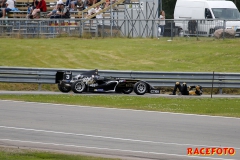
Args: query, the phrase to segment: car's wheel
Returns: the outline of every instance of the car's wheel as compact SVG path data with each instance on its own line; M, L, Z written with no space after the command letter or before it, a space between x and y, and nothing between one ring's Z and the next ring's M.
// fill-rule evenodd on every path
M124 88L123 90L122 88L122 93L126 94L130 94L133 90L133 88Z
M61 92L65 93L69 93L67 92L71 91L71 87L68 87L58 84L58 88Z
M147 84L143 82L137 82L136 84L135 82L134 88L134 92L138 95L144 95L146 93L147 89Z
M77 80L79 81L75 81L72 85L71 88L72 86L72 91L75 93L81 93L85 90L86 86L84 82L81 80Z

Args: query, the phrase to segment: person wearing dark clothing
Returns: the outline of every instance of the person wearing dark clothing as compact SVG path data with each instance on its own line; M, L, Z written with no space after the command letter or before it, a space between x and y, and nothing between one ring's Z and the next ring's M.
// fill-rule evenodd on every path
M56 13L56 14L51 16L50 19L63 18L70 18L70 13L68 7L64 7L64 4L61 2L59 2L58 5L60 5L57 12Z
M202 95L203 91L202 88L203 87L199 85L193 86L191 86L187 87L187 84L184 82L182 85L178 82L176 82L173 92L169 95L176 95L177 89L179 90L181 95ZM194 89L196 90L191 90Z
M194 20L190 20L188 23L188 28L189 34L196 34L197 26L197 22Z

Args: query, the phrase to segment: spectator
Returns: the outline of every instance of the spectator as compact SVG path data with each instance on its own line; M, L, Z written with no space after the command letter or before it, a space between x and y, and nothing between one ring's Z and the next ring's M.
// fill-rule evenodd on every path
M88 18L97 12L96 11L94 8L90 8L88 11L88 13L86 17L87 18ZM92 26L93 22L93 20L90 20L90 26ZM91 18L89 19L94 19L97 17L95 16ZM88 2L87 7L90 7L90 5Z
M6 14L6 12L10 12L11 10L15 9L15 1L13 0L6 0L8 1L4 4L6 4L6 8L2 8L2 17L0 18L5 18Z
M40 1L35 9L33 10L31 15L30 16L31 19L36 18L36 14L39 12L46 12L47 10L47 8L45 0L40 0Z
M6 8L6 0L2 0L0 4L1 8Z
M70 0L70 11L74 11L77 4L77 0Z
M102 24L101 20L98 20L98 19L102 19L103 17L103 13L97 13L99 12L103 9L100 8L100 5L99 5L97 6L96 6L95 10L97 14L96 16L97 20L97 22L97 23L101 25Z
M60 0L58 3L59 7L58 11L55 13L57 14L50 17L51 19L60 18L70 18L70 14L69 10L67 6L65 7L63 3L64 2L60 2Z
M47 13L47 17L49 17L56 14L56 13L60 7L60 3L63 3L62 0L58 0L56 5L52 11L48 14Z
M32 13L32 12L37 6L39 2L38 0L33 0L32 4L28 7L27 19L28 17L29 19L29 17Z
M165 13L162 9L162 11L160 11L160 13L159 20L160 18L159 22L159 26L158 27L160 28L161 32L159 33L161 37L162 35L163 37L164 33L165 19Z
M102 9L101 10L100 5L98 5L97 7L96 5L95 12L97 13L101 11ZM102 14L104 13L99 13L101 14L97 14L96 17L96 18L100 19L103 18Z
M88 0L82 0L83 2L83 6L84 6L83 10L87 8L87 6Z
M88 0L88 4L91 6L96 3L96 0Z
M196 34L197 27L197 23L196 20L190 20L188 23L188 28L189 34Z
M82 0L77 0L77 4L76 4L78 7L80 11L84 10L85 6L84 8L84 1Z
M107 8L110 4L110 0L106 0L105 7L103 8Z
M88 10L88 14L87 17L88 17L96 13L96 10L93 8L92 8ZM87 6L88 7L92 6L88 3ZM94 17L90 19L96 18L97 17Z
M94 4L100 2L102 0L94 0Z
M74 11L77 5L82 9L80 10L84 10L86 7L86 3L88 3L88 0L67 0L66 2L66 6L69 6L70 10L70 11Z

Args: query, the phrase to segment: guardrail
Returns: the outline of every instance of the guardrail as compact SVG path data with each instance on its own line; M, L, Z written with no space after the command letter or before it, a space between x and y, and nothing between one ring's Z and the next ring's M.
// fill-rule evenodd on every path
M127 71L105 70L99 70L99 74L102 76L112 77L127 78L131 78L144 80L150 83L151 85L161 87L173 87L176 81L185 82L189 85L201 85L205 88L211 88L211 87L220 89L220 93L222 93L222 88L240 88L240 73L222 73L218 72L214 73L206 72L158 72L136 71ZM55 76L57 71L72 71L73 75L81 74L85 71L89 71L86 69L68 69L62 68L58 69L54 68L34 68L4 67L0 67L0 82L13 83L36 83L40 85L43 84L55 84Z

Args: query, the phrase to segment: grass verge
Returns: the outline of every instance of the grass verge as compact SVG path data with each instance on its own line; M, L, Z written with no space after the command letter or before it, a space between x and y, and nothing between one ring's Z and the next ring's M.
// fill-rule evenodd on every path
M198 42L195 38L176 38L172 41L167 41L170 37L163 38L159 40L155 39L139 38L134 39L120 38L90 39L83 39L68 37L63 38L45 39L26 39L0 38L1 57L0 62L1 66L31 67L40 68L67 68L86 69L113 70L155 71L178 71L182 72L186 71L197 72L240 72L239 63L240 59L239 52L239 47L240 39L215 40L211 38L199 38ZM14 44L14 47L5 47L10 44Z
M0 159L3 160L118 160L116 159L105 158L88 156L79 155L61 154L57 153L47 152L31 150L18 149L8 148L4 148L0 147Z
M188 97L180 98L148 97L135 96L115 95L104 96L88 95L80 95L69 94L65 95L0 95L0 99L18 100L32 102L41 102L63 104L79 105L90 106L95 106L113 108L130 109L141 110L156 111L169 112L180 113L197 114L206 115L221 116L236 117L240 117L240 106L239 108L240 99L234 98L186 98Z

